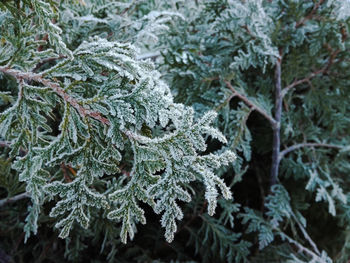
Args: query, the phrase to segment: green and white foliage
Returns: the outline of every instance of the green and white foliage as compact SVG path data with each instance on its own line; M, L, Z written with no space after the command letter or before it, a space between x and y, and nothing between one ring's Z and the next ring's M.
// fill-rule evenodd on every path
M255 67L262 66L264 71L268 63L274 64L279 55L278 50L273 44L270 37L275 28L273 20L272 14L263 8L263 0L253 1L235 1L233 0L226 3L229 7L222 11L219 18L215 21L214 26L217 31L227 32L228 31L235 32L235 39L242 43L246 43L244 48L238 49L238 55L233 58L233 62L230 66L230 68L237 68L246 69L251 66Z
M345 1L333 0L329 0L327 3L327 7L333 8L333 15L336 19L341 21L345 21L349 18L350 2L350 1L346 0Z
M210 111L197 122L193 124L193 109L185 109L184 115L180 118L168 116L174 123L175 131L160 138L151 138L127 132L130 137L138 139L133 144L134 164L130 175L131 179L123 189L119 189L109 195L110 200L118 203L119 207L108 214L109 219L123 219L123 224L121 236L125 243L128 233L131 238L134 236L135 222L145 223L144 211L137 204L138 200L150 204L156 213L163 213L161 221L162 226L166 228L165 237L170 243L173 239L176 228L176 220L182 220L183 214L176 199L186 202L191 201L191 195L183 186L194 180L201 180L206 187L205 196L208 202L208 214L214 215L218 194L217 187L221 190L224 199L231 199L231 192L222 180L213 173L213 169L229 164L236 157L233 153L228 151L218 156L213 154L198 156L196 152L206 150L206 145L202 134L208 134L225 142L225 138L216 130L209 126L216 114Z
M311 1L283 0L206 0L200 1L164 0L49 0L5 0L0 3L0 196L5 199L28 191L32 200L27 212L6 214L6 222L24 222L25 237L55 225L64 239L67 260L80 261L91 240L108 262L126 262L159 260L241 262L344 262L350 257L349 243L350 201L349 159L350 103L350 4L349 0L315 0ZM270 168L277 163L276 184L272 183ZM41 243L44 252L53 243L48 240ZM25 203L17 203L12 206L22 211ZM12 233L6 240L15 240L20 233ZM160 241L163 234L170 244Z
M349 41L350 19L349 1L231 1L227 0L213 1L198 1L196 11L180 4L178 8L184 14L193 13L173 26L169 37L161 40L162 58L157 61L175 93L176 100L195 107L197 112L215 109L219 115L217 123L228 139L228 146L237 154L237 161L225 170L221 169L220 173L232 176L231 170L235 172L233 184L241 182L234 187L248 200L242 200L243 204L249 203L249 212L243 212L243 221L251 223L244 234L256 231L261 234L257 245L263 250L254 256L265 262L280 260L279 251L285 260L310 260L316 258L310 254L301 256L292 240L306 240L302 244L317 254L316 262L327 262L321 249L317 251L307 240L298 225L312 232L316 240L322 240L320 229L305 222L319 222L318 215L326 222L330 220L340 220L339 227L336 222L333 226L341 234L347 207L349 163L349 117L349 62ZM273 126L270 121L275 117L273 111L277 104L275 96L276 79L275 68L281 58L282 114L280 128L280 166L279 179L284 188L270 190L268 181L271 159ZM330 250L336 262L334 242L319 241L320 247ZM282 247L274 251L271 247L277 247L289 239L283 236L292 233L287 255ZM274 238L277 226L281 231L278 235L281 239ZM271 191L275 191L273 195L265 197ZM257 206L257 199L263 204ZM261 209L256 212L252 207ZM337 249L344 245L339 243Z
M57 53L64 55L71 57L71 52L61 38L62 30L51 21L57 19L57 3L53 1L27 0L25 1L20 1L15 5L8 1L2 1L0 5L1 51L0 55L1 59L0 64L9 66L16 65L19 69L29 70L33 69L44 58L57 56ZM44 49L41 47L47 43L34 35L41 36L45 35L44 39L48 39L52 48ZM56 53L52 50L54 49L58 52Z
M182 219L183 214L178 201L191 202L191 194L187 189L192 181L201 181L206 189L205 196L208 203L208 214L214 215L219 193L226 199L232 199L231 192L222 179L215 174L215 170L234 161L236 155L230 151L214 154L203 153L208 149L205 140L208 135L226 144L226 138L211 125L217 114L211 110L199 118L195 118L193 109L174 102L168 86L163 82L151 62L138 60L136 50L132 44L107 40L98 36L85 40L73 51L68 50L60 37L61 29L51 21L57 7L56 2L48 3L41 1L24 2L19 5L23 10L16 25L20 28L36 22L40 25L38 33L48 32L49 42L38 41L35 46L44 45L54 48L45 53L33 51L34 46L22 49L12 44L13 35L2 28L3 45L1 51L3 55L0 59L2 76L18 83L16 100L0 114L0 137L10 143L11 151L8 156L15 159L11 168L18 170L20 181L24 182L32 200L25 226L27 239L31 232L37 233L37 221L41 207L46 200L54 199L56 203L49 215L58 219L56 227L60 229L60 237L66 239L75 221L85 228L89 227L92 211L98 209L105 211L108 219L122 222L120 237L125 244L128 236L133 239L137 223L146 224L145 214L139 203L149 204L157 214L162 213L161 225L165 228L165 236L168 242L172 241L177 228L176 221ZM174 13L168 12L159 13L155 12L148 15L142 19L151 21L149 27L158 32ZM13 3L1 4L3 25L10 25L15 18L8 7ZM38 63L46 59L58 59L57 63L40 71ZM37 34L27 32L28 37L22 40L35 43ZM123 177L120 168L121 164L131 171L127 179ZM108 181L117 177L117 188L111 186ZM152 34L152 30L147 28L137 34ZM18 50L25 55L15 61ZM22 39L22 35L14 30L15 37ZM52 172L61 166L61 172ZM39 73L31 72L34 66ZM14 50L9 54L3 50ZM131 155L134 160L127 160Z
M132 42L137 47L145 52L151 47L158 43L159 37L165 36L169 29L169 25L175 21L185 19L180 12L166 10L173 4L162 1L145 1L141 0L135 1L86 0L83 0L84 4L77 4L76 1L61 1L60 8L60 20L57 22L64 31L63 37L69 45L75 46L83 40L87 40L90 35L98 35L109 40L115 40L125 42Z

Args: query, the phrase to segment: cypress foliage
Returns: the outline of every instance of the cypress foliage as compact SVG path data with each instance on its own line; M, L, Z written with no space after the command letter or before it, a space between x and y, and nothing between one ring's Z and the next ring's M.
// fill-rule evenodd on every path
M82 261L101 262L214 262L346 262L350 257L349 245L350 199L349 185L350 113L350 43L348 35L350 28L350 4L349 0L279 1L261 0L170 1L52 0L0 1L0 197L0 261L11 262L51 262Z

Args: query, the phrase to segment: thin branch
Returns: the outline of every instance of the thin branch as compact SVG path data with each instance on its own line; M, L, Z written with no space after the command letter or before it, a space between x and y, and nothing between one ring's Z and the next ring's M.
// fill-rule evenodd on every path
M337 145L321 143L300 143L302 144L297 144L289 147L280 152L279 159L281 160L284 156L290 152L303 147L323 147L328 148L341 149L344 147Z
M19 200L26 198L29 198L30 196L30 194L26 192L19 194L15 196L8 198L7 198L0 200L0 207L1 207L7 204L18 201Z
M276 123L276 124L273 128L273 142L272 157L272 161L270 177L270 186L276 184L278 176L279 166L280 143L280 127L282 111L282 103L283 99L281 95L282 88L281 87L281 58L278 58L276 63L275 76L275 114L274 119Z
M319 2L315 4L311 12L305 17L298 22L296 23L295 28L298 28L305 24L305 22L311 19L312 19L312 18L320 6L324 1L325 0L320 0Z
M325 72L326 68L325 66L324 68L317 70L316 71L312 73L308 76L302 79L298 80L296 80L292 83L283 89L281 94L283 98L286 94L287 94L289 90L290 90L296 86L297 86L303 83L310 82L310 80L316 76Z
M334 62L334 60L336 56L340 51L339 49L331 53L330 57L327 64L322 68L315 71L308 76L302 79L298 80L296 80L292 83L283 89L281 94L282 98L287 94L289 90L290 90L296 86L300 85L300 84L308 82L309 83L311 79L320 74L322 74L328 71L330 67Z
M63 174L65 181L69 183L70 182L72 182L72 180L68 174L66 165L63 163L61 163L60 167L63 173Z
M248 35L252 37L252 39L256 40L254 39L256 39L256 35L255 37L253 33L252 35L252 33L248 27L247 25L243 25L243 26L240 27L244 29L245 29Z
M44 85L45 86L50 88L65 101L77 110L82 117L88 116L108 125L110 124L109 120L101 115L101 113L87 109L80 105L78 100L72 97L63 90L59 84L51 81L42 77L42 75L29 72L23 72L16 70L4 67L0 67L0 71L15 78L20 81L25 80L35 81Z
M20 82L24 80L34 81L42 84L45 86L50 88L65 101L75 108L82 117L88 116L96 120L97 120L106 125L110 125L110 121L106 118L99 112L84 108L79 102L78 100L72 97L68 94L65 91L58 83L52 81L45 78L40 74L37 74L29 72L23 72L6 67L0 67L0 72L14 77ZM141 140L140 139L139 135L133 133L133 132L126 130L120 132L124 133L129 139L137 140Z
M246 97L246 96L239 93L236 90L231 84L230 82L225 80L224 82L225 82L228 88L232 91L234 96L236 96L252 109L258 112L270 122L273 128L276 124L276 121L267 113L262 109L256 105Z
M316 245L309 235L306 230L303 226L299 221L294 213L292 211L292 216L295 220L301 231L306 239L310 244L313 248L316 253L320 254L320 252L317 247Z
M316 253L305 247L301 244L281 231L282 230L278 230L281 237L281 238L289 240L288 241L288 242L294 245L298 248L299 251L303 252L308 255L311 256L314 261L311 262L327 263L326 262L325 260L324 260L318 255Z

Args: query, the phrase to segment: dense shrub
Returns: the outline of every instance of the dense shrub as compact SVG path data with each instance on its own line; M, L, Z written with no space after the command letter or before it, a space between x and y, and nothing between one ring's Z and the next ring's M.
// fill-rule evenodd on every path
M84 0L74 1L6 0L0 3L0 197L0 262L147 262L152 261L249 262L345 262L349 259L350 185L349 175L350 125L350 56L349 52L350 4L348 0L297 1L293 0L138 1Z

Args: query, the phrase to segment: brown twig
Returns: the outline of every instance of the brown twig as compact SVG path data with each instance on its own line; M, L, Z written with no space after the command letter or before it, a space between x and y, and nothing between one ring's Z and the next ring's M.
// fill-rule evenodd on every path
M72 182L72 180L68 174L66 165L63 163L61 163L60 167L63 173L63 174L65 181L69 183L70 182Z
M298 22L296 23L295 28L298 28L305 24L305 22L311 19L312 19L312 18L320 6L324 1L325 0L320 0L320 1L316 3L310 13L305 17Z
M103 124L110 125L110 121L106 118L99 112L84 108L79 102L78 100L72 97L68 94L65 91L58 83L52 81L45 78L40 74L37 74L29 72L23 72L6 67L0 67L0 72L12 76L17 79L20 83L24 80L30 81L34 81L42 84L45 86L50 88L65 101L75 108L82 117L88 116L94 119L99 121ZM130 139L135 140L141 140L141 136L138 135L128 130L120 131Z
M244 29L245 29L248 35L252 37L252 39L256 39L256 35L255 37L253 33L252 35L252 33L248 27L247 25L243 25L243 26L240 27Z
M225 80L224 82L225 82L228 88L232 91L234 96L236 96L252 109L258 112L259 113L269 121L273 127L276 125L276 121L266 112L262 109L256 105L251 101L244 95L240 94L231 84L230 82Z
M339 49L337 50L332 52L329 59L327 64L322 68L315 71L308 76L302 79L298 80L296 80L292 83L283 89L281 94L282 98L288 93L288 91L297 86L301 84L306 82L310 82L311 79L320 74L326 73L334 62L334 60L337 55L340 51Z
M77 110L82 117L88 116L108 125L110 124L109 120L101 115L101 113L84 108L79 102L78 100L72 97L63 90L59 84L42 77L42 75L29 72L23 72L9 68L4 67L0 67L0 71L15 78L20 81L25 80L34 81L42 84L45 86L50 88L65 101Z
M72 174L75 178L77 176L77 172L72 168L73 167L67 166L69 170Z
M41 40L42 40L46 42L47 41L49 37L48 34L45 34ZM38 52L43 51L44 47L45 46L41 45L37 48L37 51L40 51Z

